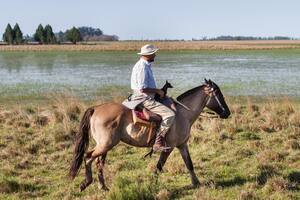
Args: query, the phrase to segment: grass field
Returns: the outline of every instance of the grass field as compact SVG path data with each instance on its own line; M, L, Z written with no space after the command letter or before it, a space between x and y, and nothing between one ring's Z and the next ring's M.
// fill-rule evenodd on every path
M0 51L109 51L136 51L140 49L144 44L151 43L158 47L162 50L251 50L258 49L256 50L271 49L283 49L300 48L300 40L263 40L259 41L129 41L107 42L84 43L80 43L76 45L0 45Z
M300 199L300 103L286 98L277 99L271 98L257 99L232 97L226 99L233 114L230 119L224 120L201 117L194 124L189 142L190 150L196 173L200 180L201 184L199 188L192 188L188 173L177 149L172 153L164 168L164 172L157 177L153 173L158 158L156 154L150 159L140 159L148 150L128 146L121 143L108 153L105 175L110 192L99 191L95 169L94 174L95 181L85 192L79 193L79 184L85 175L83 169L73 183L66 178L74 146L73 143L78 127L80 119L85 109L91 105L99 104L103 102L85 102L72 97L59 96L44 104L32 102L25 105L17 104L8 106L0 105L0 199L28 199L32 198L53 199L198 199ZM122 99L116 95L112 95L115 102Z

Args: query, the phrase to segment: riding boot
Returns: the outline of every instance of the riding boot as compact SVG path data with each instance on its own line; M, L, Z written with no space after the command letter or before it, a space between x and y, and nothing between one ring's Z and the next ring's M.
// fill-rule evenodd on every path
M154 152L161 151L166 152L170 149L172 148L170 147L168 147L166 146L165 137L163 137L161 133L158 133L155 140L155 144L153 146L153 150Z

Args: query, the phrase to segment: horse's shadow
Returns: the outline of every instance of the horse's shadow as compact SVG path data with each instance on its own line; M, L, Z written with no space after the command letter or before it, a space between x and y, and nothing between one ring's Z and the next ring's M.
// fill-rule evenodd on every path
M247 181L246 179L239 176L236 176L230 179L224 180L222 180L216 181L216 187L226 188L227 187L231 187L244 185Z
M185 194L189 192L189 191L198 189L199 188L192 185L186 185L178 188L176 188L170 191L171 193L170 199L179 199L177 198L187 195Z
M236 176L230 179L214 181L215 180L207 180L202 182L199 186L187 185L180 187L174 189L169 192L171 192L171 196L170 199L176 199L186 195L189 191L193 190L197 190L201 187L214 188L224 188L238 186L244 185L247 181L246 179L239 176Z

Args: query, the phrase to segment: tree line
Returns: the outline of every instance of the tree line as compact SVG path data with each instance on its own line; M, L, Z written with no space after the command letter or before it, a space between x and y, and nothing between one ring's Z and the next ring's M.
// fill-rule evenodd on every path
M220 36L212 38L203 37L202 39L196 39L194 38L191 40L196 41L201 41L205 40L216 41L231 41L248 40L290 40L294 39L289 37L283 36L267 37L263 37L245 36L232 36L228 35L230 36Z
M61 31L57 33L54 33L52 27L48 24L44 28L42 24L39 24L33 36L28 36L28 35L24 37L22 32L17 22L13 29L10 24L8 24L3 35L3 41L11 45L20 44L31 42L37 42L40 44L57 44L67 42L71 42L75 44L80 41L91 41L106 40L113 41L118 40L118 37L114 35L110 36L111 35L104 35L102 30L98 28L86 27L78 27L80 28L73 27L65 31L66 32Z

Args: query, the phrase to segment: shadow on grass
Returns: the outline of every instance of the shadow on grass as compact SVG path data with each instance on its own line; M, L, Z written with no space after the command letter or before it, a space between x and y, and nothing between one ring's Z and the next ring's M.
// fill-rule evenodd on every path
M0 181L0 193L8 193L6 194L15 193L20 193L24 192L28 193L28 192L32 193L38 191L46 187L40 185L28 183L20 183L19 181L12 179L8 179L6 178Z
M192 185L187 185L185 186L174 189L170 191L171 193L170 199L177 199L186 195L189 191L194 190L199 188Z
M230 187L244 185L247 181L247 180L239 176L237 176L231 179L225 180L221 180L216 182L216 187L223 187L221 188Z
M298 184L300 184L300 171L292 171L288 176L289 181L294 182Z
M300 171L292 171L290 174L289 172L288 179L290 181L290 185L289 189L291 190L298 191L300 190Z
M221 180L214 182L215 181L210 181L202 183L201 184L201 185L205 185L205 187L214 187L216 188L221 187L221 188L238 186L243 185L247 182L247 180L239 176L236 176L236 177L226 180ZM171 190L171 199L176 199L185 196L189 191L197 189L201 186L197 187L196 187L192 185L187 185L185 186Z

